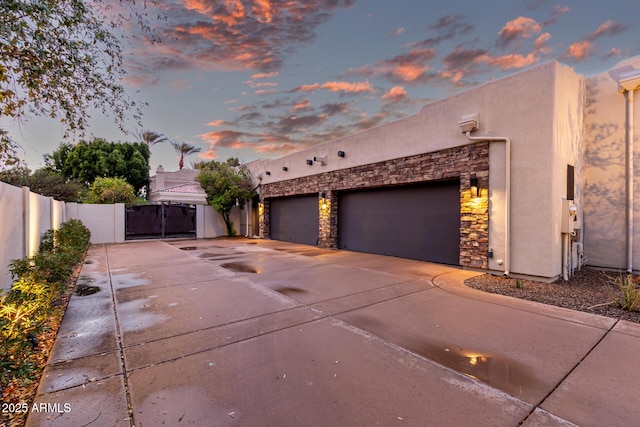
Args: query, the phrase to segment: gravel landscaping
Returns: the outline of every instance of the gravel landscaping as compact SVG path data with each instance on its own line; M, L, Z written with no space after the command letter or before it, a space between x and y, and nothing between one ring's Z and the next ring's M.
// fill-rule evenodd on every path
M640 323L640 311L631 312L621 309L616 301L621 295L619 288L615 285L614 281L620 274L616 272L606 272L588 268L577 272L568 282L560 279L553 283L543 283L530 280L507 278L485 274L468 279L465 283L469 287L487 292L504 295L604 316Z

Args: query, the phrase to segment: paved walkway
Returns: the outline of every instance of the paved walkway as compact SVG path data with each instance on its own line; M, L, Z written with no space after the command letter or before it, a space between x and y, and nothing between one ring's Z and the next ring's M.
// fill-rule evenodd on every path
M69 306L35 402L44 410L30 413L28 426L183 426L427 426L636 426L640 419L639 369L640 325L475 291L461 284L475 273L428 263L345 251L333 251L274 241L231 239L198 241L142 242L91 247Z

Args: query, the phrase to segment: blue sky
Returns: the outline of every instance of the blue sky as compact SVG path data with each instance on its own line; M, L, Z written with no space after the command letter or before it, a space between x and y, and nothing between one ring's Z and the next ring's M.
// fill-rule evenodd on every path
M640 9L638 0L585 1L499 0L480 2L462 0L162 0L168 20L157 23L156 31L163 41L154 45L137 37L125 51L127 73L125 86L137 100L150 103L144 110L143 128L161 132L173 140L189 142L202 149L201 154L188 157L186 162L234 157L247 161L262 157L275 157L414 113L428 102L549 60L557 60L588 76L605 71L623 59L640 54L640 28L636 20ZM32 170L42 166L42 155L54 151L62 140L63 129L53 120L33 118L21 124L3 123L23 148L24 156ZM95 113L91 133L111 141L133 141L136 124L129 123L130 135L121 133L110 118ZM177 169L178 157L168 143L152 147L152 170L162 163L167 171Z

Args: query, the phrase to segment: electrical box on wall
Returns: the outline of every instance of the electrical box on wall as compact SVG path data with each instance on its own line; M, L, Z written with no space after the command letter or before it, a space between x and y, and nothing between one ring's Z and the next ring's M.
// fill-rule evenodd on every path
M562 214L561 233L574 233L576 227L576 222L577 208L572 200L562 200Z

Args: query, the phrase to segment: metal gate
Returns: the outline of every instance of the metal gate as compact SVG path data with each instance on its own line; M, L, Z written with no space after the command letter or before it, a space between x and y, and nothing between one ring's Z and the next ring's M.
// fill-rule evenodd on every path
M196 207L192 205L178 205L163 204L159 205L128 206L126 209L125 224L126 232L126 240L171 238L173 237L196 238Z

